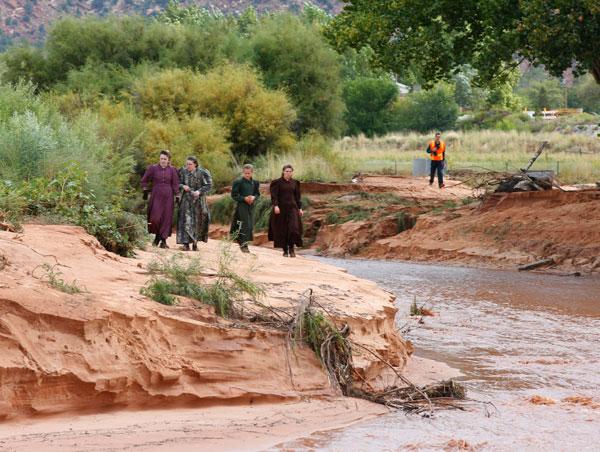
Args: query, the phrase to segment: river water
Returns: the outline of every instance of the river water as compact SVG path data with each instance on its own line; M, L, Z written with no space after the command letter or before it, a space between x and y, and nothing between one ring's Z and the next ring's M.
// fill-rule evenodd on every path
M403 336L412 341L417 355L445 362L461 371L470 398L492 402L496 408L486 410L483 405L475 405L466 411L438 411L430 418L396 412L341 430L321 433L283 446L283 448L345 451L358 450L482 450L514 451L533 450L600 450L600 277L571 277L384 261L319 259L347 270L351 274L372 280L396 295L399 311L397 322L399 327L408 324L412 328ZM433 310L438 315L426 318L421 326L408 314L413 300ZM555 402L546 406L530 402L535 395L547 398Z

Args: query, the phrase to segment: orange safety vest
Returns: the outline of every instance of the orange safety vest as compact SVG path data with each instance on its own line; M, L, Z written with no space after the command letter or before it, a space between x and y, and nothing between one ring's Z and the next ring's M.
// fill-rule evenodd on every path
M436 151L437 155L430 153L430 159L432 160L439 161L444 160L444 155L446 147L445 142L441 140L440 141L439 149ZM431 152L435 151L435 142L433 139L429 144L429 149Z

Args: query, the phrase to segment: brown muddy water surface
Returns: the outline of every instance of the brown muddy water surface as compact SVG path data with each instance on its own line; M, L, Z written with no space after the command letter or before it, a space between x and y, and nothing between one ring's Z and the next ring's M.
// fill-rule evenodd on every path
M431 419L397 412L341 430L316 434L304 439L281 445L281 449L349 451L354 450L482 450L514 451L533 450L600 450L600 277L570 277L383 261L321 259L326 262L347 269L352 275L373 280L397 296L398 327L411 326L404 336L414 342L416 355L445 362L463 373L462 381L468 389L468 397L494 403L496 410L476 406L465 411L438 411ZM436 317L426 317L421 325L408 315L413 299L437 313ZM551 399L549 405L538 405L530 401L535 395ZM563 400L575 396L590 398L585 404L585 399Z

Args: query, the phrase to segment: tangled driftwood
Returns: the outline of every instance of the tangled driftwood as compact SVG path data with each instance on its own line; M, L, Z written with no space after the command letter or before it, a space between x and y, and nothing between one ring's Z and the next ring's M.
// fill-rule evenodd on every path
M312 348L320 359L328 373L331 381L345 396L358 397L396 409L401 409L411 413L432 414L435 409L464 409L464 403L469 402L464 386L454 381L450 380L422 387L418 387L403 375L398 370L375 351L350 339L350 328L346 323L339 328L330 312L315 299L313 292L309 288L301 297L293 313L259 303L261 313L253 313L251 320L266 325L287 331L290 344L304 343ZM371 355L391 369L403 385L390 387L382 391L367 390L354 386L355 379L362 380L360 373L354 368L352 357L352 348L358 348Z

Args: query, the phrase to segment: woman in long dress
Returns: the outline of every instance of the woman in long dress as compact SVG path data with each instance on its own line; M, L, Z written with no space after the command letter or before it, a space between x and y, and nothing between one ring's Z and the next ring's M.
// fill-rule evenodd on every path
M302 246L302 225L301 218L303 215L299 181L293 179L293 167L290 165L285 165L282 170L282 177L271 182L270 187L272 206L272 210L269 225L268 239L274 241L274 248L283 248L283 256L288 257L295 257L294 246Z
M169 150L161 150L159 157L159 163L148 167L141 181L141 184L144 191L144 199L148 199L148 194L150 190L149 186L152 185L147 214L148 228L149 234L156 234L152 245L156 246L160 244L160 248L168 248L166 240L171 234L172 230L174 202L174 197L178 196L179 190L179 181L177 170L170 165L170 160L171 156Z
M182 244L185 251L189 251L191 242L193 251L197 251L197 241L207 242L208 238L208 228L210 221L210 214L208 204L206 199L206 195L212 188L212 178L209 171L200 167L196 157L191 156L186 159L186 165L179 170L179 176L181 195L181 202L179 206L179 212L177 230L177 243Z

